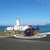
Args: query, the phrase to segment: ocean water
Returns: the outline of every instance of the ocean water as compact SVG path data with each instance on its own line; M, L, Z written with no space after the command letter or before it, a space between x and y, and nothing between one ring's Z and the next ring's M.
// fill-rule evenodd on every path
M4 30L6 28L10 26L0 26L0 31Z
M40 30L38 31L41 33L50 32L50 26L41 25L40 27L39 25ZM35 28L38 26L33 26Z
M41 33L50 32L50 26L39 26L40 30L38 31ZM8 27L9 26L0 26L0 31L1 31ZM33 26L35 28L38 26Z

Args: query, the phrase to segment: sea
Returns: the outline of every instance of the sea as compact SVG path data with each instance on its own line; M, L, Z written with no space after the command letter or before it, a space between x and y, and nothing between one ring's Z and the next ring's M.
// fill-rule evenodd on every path
M39 33L41 33L50 32L50 26L42 25L40 25L39 28L40 28ZM0 31L4 30L6 28L10 26L0 26ZM37 26L32 26L36 29Z

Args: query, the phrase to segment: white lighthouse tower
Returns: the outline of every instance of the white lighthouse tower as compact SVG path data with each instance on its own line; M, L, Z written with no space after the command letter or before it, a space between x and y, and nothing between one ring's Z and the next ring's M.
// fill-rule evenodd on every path
M20 26L20 19L18 17L16 20L16 24L12 27L7 27L7 30L23 30L23 31L29 27L27 25L23 26Z
M19 26L20 24L20 19L18 17L16 20L16 26Z

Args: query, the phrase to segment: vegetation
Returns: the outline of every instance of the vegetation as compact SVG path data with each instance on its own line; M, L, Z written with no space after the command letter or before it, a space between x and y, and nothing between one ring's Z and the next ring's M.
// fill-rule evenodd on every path
M4 33L4 31L3 29L0 33L0 37L5 36L11 36L15 34L20 34L24 32L19 30L14 30L14 34L13 31L9 34L8 33ZM38 33L36 29L34 32L35 35Z
M20 34L24 32L20 30L19 30L15 30L13 31Z
M0 37L3 36L12 36L12 34L4 34L4 32L0 32Z
M3 29L0 33L0 37L3 36L11 36L18 33L20 34L24 31L17 30L14 30L15 33L13 34L14 33L7 34L9 33L4 33L4 31Z

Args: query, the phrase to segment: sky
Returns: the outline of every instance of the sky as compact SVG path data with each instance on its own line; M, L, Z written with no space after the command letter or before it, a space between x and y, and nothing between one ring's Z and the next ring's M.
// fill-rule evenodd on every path
M17 16L19 19L20 17L20 25L26 25L24 24L31 25L45 25L46 23L50 23L50 0L0 0L0 25L15 25Z

